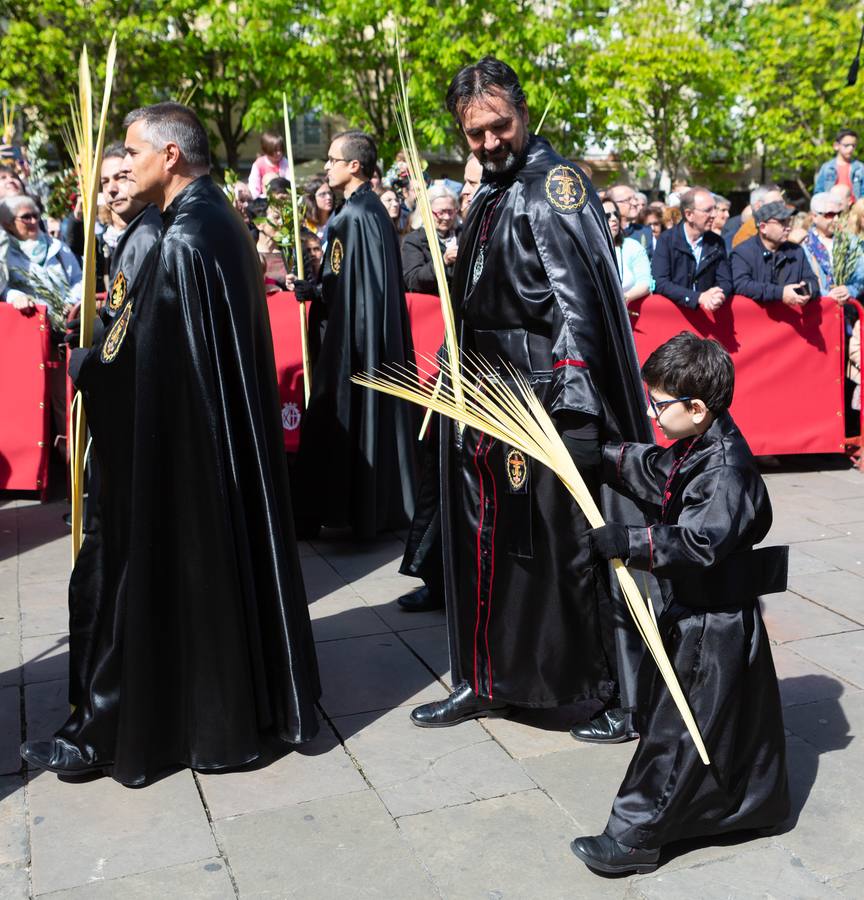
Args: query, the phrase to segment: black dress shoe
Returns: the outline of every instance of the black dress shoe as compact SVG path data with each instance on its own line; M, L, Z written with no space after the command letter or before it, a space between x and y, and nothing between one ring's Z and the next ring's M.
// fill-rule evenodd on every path
M632 728L630 712L617 707L616 709L604 709L585 724L574 726L570 732L571 736L577 740L590 743L609 744L622 743L639 737L638 733Z
M484 717L498 717L505 716L509 710L508 704L481 697L474 693L467 683L462 682L450 695L446 700L425 704L414 709L411 714L411 719L414 724L421 727L447 727L472 719Z
M63 775L83 775L95 773L108 773L113 763L99 762L89 762L82 757L78 749L62 740L55 738L48 741L32 741L24 742L20 748L20 755L27 762L36 767L54 772Z
M421 612L438 610L444 608L444 602L442 598L432 592L428 587L424 585L413 591L399 597L396 602L405 612Z
M660 853L659 849L650 850L628 847L604 833L598 836L576 838L571 843L571 851L590 868L601 873L612 874L621 874L632 872L639 874L646 874L657 870Z

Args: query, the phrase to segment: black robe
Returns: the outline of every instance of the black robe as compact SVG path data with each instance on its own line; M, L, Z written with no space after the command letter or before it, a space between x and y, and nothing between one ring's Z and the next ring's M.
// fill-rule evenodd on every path
M641 738L614 803L606 832L629 847L657 848L678 839L778 826L789 810L781 702L769 644L759 607L758 594L785 589L786 548L749 549L765 538L773 520L767 491L747 445L728 413L723 413L699 439L679 441L670 448L628 444L603 448L606 475L610 482L653 508L653 526L629 529L630 553L627 566L652 572L660 579L666 599L659 625L668 654L704 740L712 764L704 766L654 661L646 656L641 674L638 721Z
M350 383L350 376L358 372L372 372L387 364L414 367L413 347L403 285L398 237L381 202L368 183L356 189L328 225L328 244L322 272L322 299L313 302L309 325L313 348L322 319L326 321L320 346L315 353L309 406L303 417L296 471L299 516L304 522L337 527L350 525L357 538L373 538L379 531L406 526L414 513L416 418L409 404Z
M70 703L77 707L86 689L88 659L91 652L96 618L100 604L95 594L91 574L102 566L101 556L104 552L99 497L101 486L101 474L98 463L98 450L89 455L86 471L86 495L84 517L84 538L69 586L70 674ZM162 218L158 208L149 203L128 225L121 234L110 260L110 289L101 313L102 322L106 328L124 306L144 260L162 232Z
M615 653L605 573L592 566L587 551L577 550L578 539L588 528L586 518L552 471L470 428L460 436L452 424L441 422L442 531L445 565L445 587L454 682L464 678L478 694L529 707L550 707L590 697L607 697L614 691ZM603 439L650 439L633 339L615 265L611 237L597 195L582 173L554 152L545 140L532 136L522 165L508 177L485 181L473 199L457 257L452 300L460 321L460 349L477 353L497 367L504 360L525 375L551 416L586 415L599 423ZM479 263L483 230L490 234ZM600 494L596 474L591 485Z
M87 761L114 763L113 778L125 784L140 784L175 764L208 771L241 765L260 756L265 731L291 744L310 740L318 729L315 704L320 692L314 647L293 528L271 337L260 267L249 233L208 175L187 185L163 214L165 232L147 254L123 307L100 342L87 355L77 374L102 474L103 550L95 557L80 557L73 577L80 587L88 583L98 604L75 711L56 736L76 746Z

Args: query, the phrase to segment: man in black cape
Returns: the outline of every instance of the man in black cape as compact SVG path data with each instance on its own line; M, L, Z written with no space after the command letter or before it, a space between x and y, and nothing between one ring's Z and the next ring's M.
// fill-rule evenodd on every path
M523 372L555 422L586 481L599 498L600 443L615 434L650 439L634 345L615 265L611 238L596 194L581 172L553 151L545 140L528 134L528 111L516 74L505 64L489 56L455 75L446 102L484 169L483 183L472 201L457 260L452 300L459 319L461 351L478 354L507 377L503 363ZM638 659L618 659L633 631L620 622L614 640L607 571L595 568L577 540L588 528L585 517L554 474L519 451L468 428L463 431L441 421L442 522L447 608L454 690L448 700L422 706L412 712L413 723L426 727L448 726L479 716L506 714L510 706L551 707L596 697L617 705L614 675L624 667L634 686ZM626 716L603 722L604 738L627 739Z
M303 419L295 479L299 521L304 534L313 535L319 526L351 527L356 538L367 539L384 530L407 526L412 517L415 491L415 418L408 403L350 384L350 376L358 372L371 372L387 365L414 367L412 339L404 294L398 236L370 182L377 160L377 148L369 135L351 130L333 137L326 166L330 187L344 191L345 204L328 225L327 244L320 286L306 281L293 281L297 301L312 300L309 326L310 346L314 354L310 401ZM323 330L320 348L315 345Z
M103 154L100 175L100 186L106 202L114 215L125 223L110 257L109 267L110 287L106 302L94 326L94 339L101 337L104 325L108 325L122 308L144 260L162 232L162 219L158 207L131 195L125 147L121 141L108 146ZM90 575L100 567L99 556L104 552L99 502L101 479L96 453L90 453L86 470L87 484L84 519L85 536L69 586L70 642L70 700L73 706L78 706L87 678L87 664L94 635L95 618L99 609ZM80 340L80 319L70 324L70 331L65 340L70 347L78 347Z
M165 231L148 253L117 317L72 373L83 395L102 474L103 553L87 574L99 603L84 682L73 713L51 741L24 743L21 755L34 765L69 775L110 768L115 779L127 785L143 785L163 770L178 765L210 772L243 765L261 756L268 734L287 743L307 742L318 731L315 704L320 692L313 640L293 531L270 330L259 263L249 233L210 178L207 136L194 112L176 103L165 103L132 112L127 118L126 146L137 195L160 206Z

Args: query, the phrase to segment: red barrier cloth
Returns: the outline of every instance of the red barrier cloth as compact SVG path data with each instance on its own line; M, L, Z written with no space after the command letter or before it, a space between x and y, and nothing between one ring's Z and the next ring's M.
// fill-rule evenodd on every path
M47 366L50 359L50 327L43 307L38 307L35 314L27 316L8 304L0 302L0 489L46 492L50 449L50 404Z
M664 341L685 329L715 339L729 351L735 364L736 387L730 412L756 455L775 455L809 453L842 453L844 449L844 337L843 312L835 301L825 298L797 310L780 303L761 304L742 296L736 296L714 313L681 308L663 296L652 295L630 305L631 311L639 314L632 321L640 365ZM669 444L655 426L658 442Z
M435 295L408 293L406 299L413 339L418 371L429 374L430 378L437 374L436 356L444 340L444 326L439 297Z
M267 295L267 300L272 334L281 408L282 422L286 453L296 453L299 446L300 425L304 406L304 393L300 333L299 308L292 292L275 292Z

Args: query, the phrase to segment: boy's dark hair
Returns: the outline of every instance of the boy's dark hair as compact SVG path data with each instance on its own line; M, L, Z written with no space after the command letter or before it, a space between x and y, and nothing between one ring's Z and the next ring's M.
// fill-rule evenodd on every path
M673 397L686 396L701 399L715 416L725 411L731 404L734 391L734 366L728 353L716 340L700 338L691 332L684 331L659 346L646 360L641 371L643 379L649 387L658 388Z
M840 129L835 138L835 143L840 143L844 138L849 136L854 137L857 141L859 137L857 132L851 129Z
M268 197L279 194L286 194L290 193L291 185L290 180L278 176L273 178L267 183L266 190L266 194Z
M446 108L461 129L461 115L467 105L472 101L484 95L497 92L501 94L517 109L526 105L526 98L516 73L509 65L494 57L487 55L474 64L462 68L452 79L446 95Z
M374 172L378 156L377 147L372 137L362 131L350 130L334 135L332 141L342 140L342 154L347 161L357 160L360 164L361 171L366 179L371 179Z

